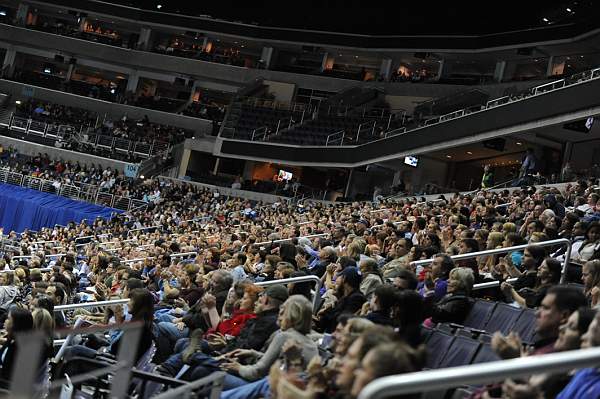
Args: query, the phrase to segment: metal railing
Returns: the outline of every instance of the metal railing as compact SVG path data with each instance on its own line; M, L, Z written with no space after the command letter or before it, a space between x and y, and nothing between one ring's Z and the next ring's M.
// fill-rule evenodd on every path
M56 180L49 180L38 178L12 171L6 167L0 169L0 183L6 183L57 195L76 200L84 201L125 211L130 211L133 209L139 209L141 201L126 197L118 196L105 192L100 192L100 187L84 183L66 184Z
M259 245L263 245L275 243L280 243L290 241L291 241L295 238L284 238L286 239L281 239L269 241L267 241L251 244L254 246ZM298 237L294 237L298 239L303 238L309 238L324 237L330 235L326 233L321 233L323 234L316 234Z
M534 246L541 247L546 247L564 245L566 246L566 251L562 267L562 271L560 283L563 284L566 277L566 273L570 260L572 244L569 240L565 238L558 239L509 247L493 249L451 256L454 261L476 258L480 256L502 254L526 249L526 248ZM501 282L497 281L498 282L491 282L481 284L475 285L473 289L489 288L490 287L499 286ZM426 265L432 263L434 259L429 259L414 261L410 263L413 266Z
M318 276L312 275L307 275L309 276L293 277L284 279L267 281L254 283L255 285L263 287L280 284L298 283L305 282L315 282L316 285L313 297L313 313L316 313L318 309L318 300L320 296L320 290L322 285L322 281Z
M360 393L357 399L380 399L413 393L434 391L468 385L478 385L500 381L509 378L528 376L538 373L550 374L588 367L596 367L600 362L600 347L590 348L543 355L522 357L514 359L432 370L383 377L370 382Z
M148 158L164 151L166 142L155 140L149 143L138 141L134 141L117 137L98 134L90 133L91 127L82 125L77 126L62 124L48 123L18 116L11 114L10 120L7 126L9 130L15 131L29 135L61 141L66 140L72 137L82 144L90 146L94 148L101 148L125 154L134 153L142 157Z
M54 307L54 312L58 312L68 310L76 309L80 308L101 307L123 304L129 303L129 299L114 299L116 300L111 300L92 302L84 302L75 304L61 305Z
M337 143L342 147L345 136L345 132L346 131L342 130L337 132L330 134L327 136L325 146L333 145Z

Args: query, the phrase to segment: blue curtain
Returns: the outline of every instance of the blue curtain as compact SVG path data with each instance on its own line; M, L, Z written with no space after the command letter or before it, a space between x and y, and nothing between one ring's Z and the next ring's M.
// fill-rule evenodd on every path
M84 219L94 221L98 216L108 220L113 212L123 212L115 209L73 200L55 195L12 185L0 184L0 227L4 228L5 234L11 231L21 232L27 229L38 231L42 227L52 227L56 224L65 225L70 222L79 222Z

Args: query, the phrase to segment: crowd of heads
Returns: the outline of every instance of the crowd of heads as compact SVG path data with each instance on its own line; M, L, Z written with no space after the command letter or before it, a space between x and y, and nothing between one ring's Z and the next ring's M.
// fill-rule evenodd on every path
M142 319L144 330L137 352L138 359L154 344L155 372L192 381L218 370L226 370L225 394L249 395L253 389L279 397L330 395L353 398L371 381L382 376L422 370L428 354L423 331L443 325L464 323L476 298L484 298L526 309L536 309L534 344L526 348L515 333L505 336L492 330L492 348L501 359L595 346L600 342L595 312L600 296L600 210L596 181L581 181L558 188L546 187L458 194L425 202L414 198L381 203L307 203L301 206L290 202L266 204L226 196L185 183L168 183L149 180L132 186L132 190L158 194L142 209L106 220L42 229L38 232L3 232L1 268L13 269L0 280L9 344L24 311L34 320L22 329L41 328L51 336L53 329L67 326L79 317L89 323L124 323ZM572 389L569 376L552 389L536 380L510 381L483 389L492 397L497 392L516 399L519 390L544 393ZM61 313L52 311L54 305L107 299L130 298L130 305ZM63 372L80 368L76 356L96 356L96 344L87 340L66 350ZM320 285L307 281L261 286L263 282L315 275ZM455 260L451 256L522 245L505 253L476 255ZM545 246L536 244L563 237L572 243L568 254L560 244ZM570 269L582 272L563 275L563 261L571 257ZM115 352L120 337L112 337L104 345ZM478 289L478 283L501 281L496 288ZM577 287L560 283L566 277L581 285ZM191 366L187 372L178 375L184 365Z

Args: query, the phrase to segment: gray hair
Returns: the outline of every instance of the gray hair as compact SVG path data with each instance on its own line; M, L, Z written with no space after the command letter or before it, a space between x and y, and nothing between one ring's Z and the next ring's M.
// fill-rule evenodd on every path
M462 267L458 267L451 270L449 274L450 278L456 278L459 282L459 290L469 293L472 289L474 282L474 275L472 270L468 268Z
M307 334L311 331L312 323L312 304L307 298L301 295L291 295L283 305L283 312L282 317L286 322L288 328L292 328L302 334Z

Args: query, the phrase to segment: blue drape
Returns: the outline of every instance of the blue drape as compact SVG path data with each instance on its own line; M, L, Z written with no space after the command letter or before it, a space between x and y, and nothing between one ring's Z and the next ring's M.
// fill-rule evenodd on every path
M52 227L56 224L65 225L70 222L79 222L84 219L92 221L99 217L109 219L112 212L123 212L115 209L78 201L47 193L12 185L0 184L0 227L4 228L5 234L11 231L21 232L27 229L38 231L42 227Z

